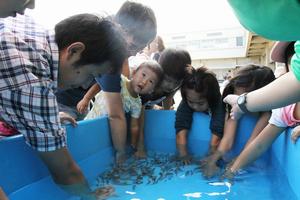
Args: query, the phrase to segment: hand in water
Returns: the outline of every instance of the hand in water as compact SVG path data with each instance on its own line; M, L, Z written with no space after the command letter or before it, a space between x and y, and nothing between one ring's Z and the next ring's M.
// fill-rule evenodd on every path
M95 194L97 200L102 200L106 199L113 194L114 194L115 190L112 186L107 186L100 188L96 189L93 193Z
M225 178L226 179L232 184L233 184L234 176L235 178L236 173L232 171L230 167L226 167L226 168L223 174L221 175L220 179L222 182Z
M84 195L79 199L81 200L104 200L106 199L113 194L114 194L115 190L112 186L103 186L105 187L98 188L92 192L88 194Z
M200 170L202 173L203 177L209 179L215 176L220 172L220 168L216 165L217 160L218 160L222 157L222 153L217 150L214 153L206 157L200 161Z
M134 156L138 159L146 159L147 158L147 154L146 154L145 150L137 150L134 154Z
M209 161L209 162L204 163L200 165L200 169L204 178L209 179L215 176L220 172L220 168L217 166L215 162L213 162Z
M191 164L192 160L192 157L190 155L186 155L184 156L179 156L180 161L185 165L187 165Z
M125 162L127 160L127 156L126 152L116 152L116 162L117 164L121 164Z

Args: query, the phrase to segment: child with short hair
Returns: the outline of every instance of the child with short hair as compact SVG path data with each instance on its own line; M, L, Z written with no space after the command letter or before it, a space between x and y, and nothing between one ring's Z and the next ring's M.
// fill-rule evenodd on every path
M253 65L249 65L240 68L237 72L235 77L231 79L227 86L225 88L223 92L223 98L230 94L236 94L241 95L254 90L262 87L266 85L275 80L275 76L270 68L263 66ZM201 163L201 169L203 176L207 178L211 178L219 172L219 168L217 165L217 161L221 159L225 153L229 151L233 145L237 127L238 121L231 119L229 116L230 108L226 115L224 127L224 134L216 151L211 155L203 159ZM254 128L250 137L247 142L246 146L256 137L267 124L270 117L270 112L261 112L263 113L258 113L259 119L256 124L255 128Z
M143 95L142 97L143 105L148 106L153 106L162 102L162 109L169 110L173 104L173 97L177 90L179 90L182 84L185 74L187 68L191 63L191 58L188 52L182 49L177 49L169 48L164 50L159 60L159 63L163 69L164 73L163 79L160 85L156 88L154 92L149 95Z
M162 102L162 107L159 108L167 110L172 108L173 102L173 96L175 95L176 91L180 89L183 80L187 69L191 62L191 58L188 52L182 49L178 49L168 48L163 51L160 57L159 62L164 72L163 79L160 84L156 88L153 93L146 95L141 95L142 101L142 105L143 105L141 114L140 119L140 135L138 144L138 152L144 152L141 154L136 154L137 157L146 157L144 146L144 112L146 107L154 108L152 107Z
M139 95L144 94L148 94L152 93L154 89L160 82L162 78L163 74L162 68L160 66L156 61L148 61L143 63L133 72L132 79L128 80L125 76L122 76L121 81L121 95L123 103L123 108L126 113L130 113L131 117L131 128L130 126L131 133L131 145L133 149L137 149L137 143L139 135L139 126L138 119L140 116L142 104L141 99ZM82 101L85 102L90 102L94 95L90 95L91 93L95 94L98 92L100 92L96 95L94 104L91 110L87 115L85 119L93 119L107 114L106 105L106 99L104 99L103 93L96 90L87 92L90 93L84 97ZM116 158L117 162L121 162L125 152L117 152Z
M225 112L220 93L218 82L215 76L215 74L204 67L201 67L197 69L191 67L188 71L181 87L181 92L182 100L176 112L175 129L176 127L176 144L179 156L185 164L189 164L190 160L186 145L187 145L187 140L188 132L191 127L194 112L203 112L211 116L210 127L211 131L213 135L211 139L209 152L213 153L222 137L224 124Z

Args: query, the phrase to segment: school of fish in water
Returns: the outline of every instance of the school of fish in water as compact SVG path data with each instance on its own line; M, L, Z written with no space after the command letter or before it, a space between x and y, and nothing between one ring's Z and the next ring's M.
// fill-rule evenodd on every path
M157 153L147 157L147 159L139 159L131 158L122 164L112 166L111 168L105 171L97 177L97 185L102 186L110 184L119 185L132 185L132 189L135 190L136 186L142 184L156 184L162 181L170 180L175 177L180 173L184 173L185 176L190 176L196 173L200 173L200 167L196 163L196 161L192 161L195 167L188 170L186 170L181 160L176 157L176 156L168 154L157 154Z

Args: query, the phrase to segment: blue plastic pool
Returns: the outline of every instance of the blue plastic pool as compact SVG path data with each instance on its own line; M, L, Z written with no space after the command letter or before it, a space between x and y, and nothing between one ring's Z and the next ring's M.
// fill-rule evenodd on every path
M257 161L255 166L247 169L247 175L241 177L232 187L225 182L221 182L217 180L207 181L203 179L199 173L181 179L176 177L172 180L152 185L139 186L134 190L125 187L117 186L117 196L111 199L141 199L145 200L209 199L300 199L300 144L292 144L289 131L278 138L270 150ZM70 196L56 186L51 179L47 169L34 152L26 145L22 136L18 136L0 140L0 185L11 200L22 200L26 199L35 200L54 200L79 199ZM107 117L94 120L80 122L78 128L67 127L68 139L68 145L73 157L79 164L91 185L95 185L95 178L113 162L113 150L111 145ZM153 152L174 153L176 148L174 123L175 117L174 111L147 111L145 119L145 140L147 149ZM206 115L195 114L192 128L189 135L189 150L201 157L206 153L210 137L209 124L209 119ZM247 116L241 119L235 144L230 154L234 156L239 153L249 136L256 121L255 117Z

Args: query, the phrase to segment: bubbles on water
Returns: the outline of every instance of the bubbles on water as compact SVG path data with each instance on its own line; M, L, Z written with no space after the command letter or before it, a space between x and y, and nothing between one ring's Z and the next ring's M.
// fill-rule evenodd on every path
M202 194L201 196L201 192L194 192L196 193L191 193L183 194L183 196L188 197L197 198L201 198Z

